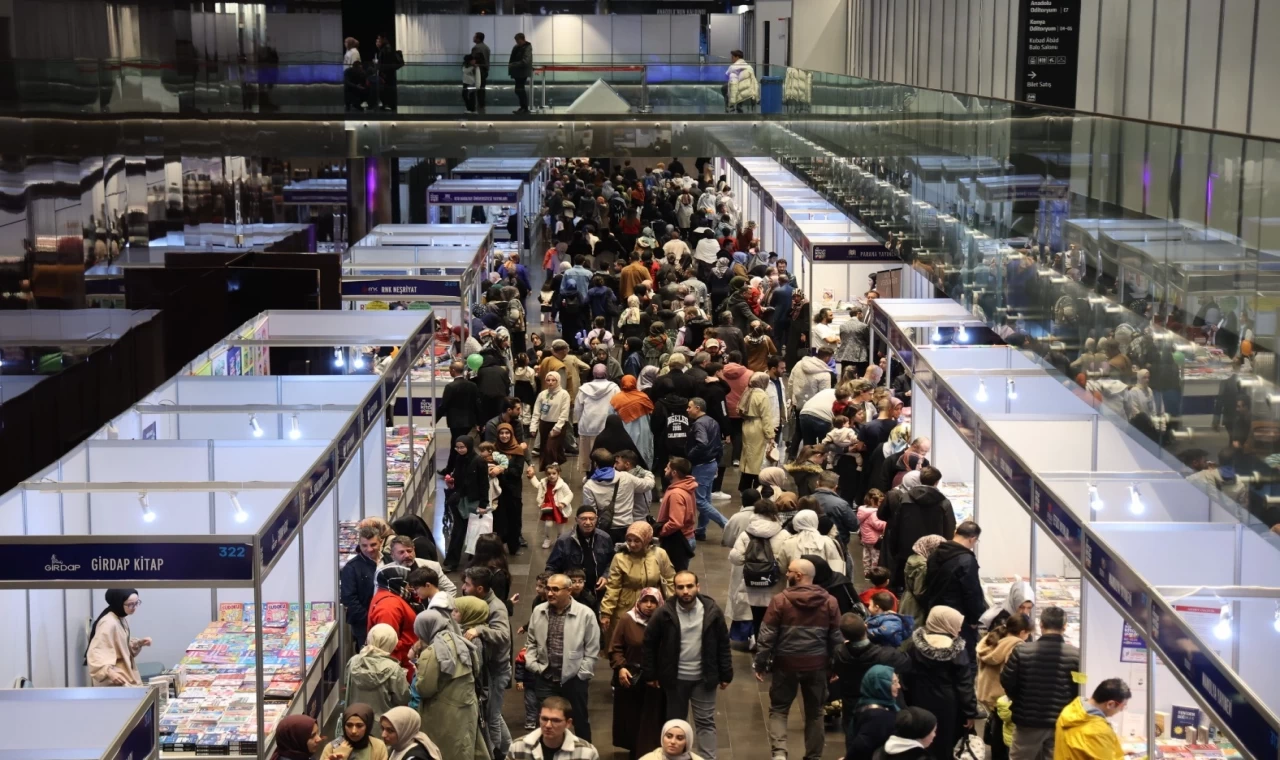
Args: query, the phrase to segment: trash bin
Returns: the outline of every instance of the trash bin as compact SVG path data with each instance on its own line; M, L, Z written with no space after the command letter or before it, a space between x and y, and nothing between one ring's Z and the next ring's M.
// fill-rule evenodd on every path
M761 113L781 113L783 109L783 77L766 76L760 79L760 92L761 96L760 109Z

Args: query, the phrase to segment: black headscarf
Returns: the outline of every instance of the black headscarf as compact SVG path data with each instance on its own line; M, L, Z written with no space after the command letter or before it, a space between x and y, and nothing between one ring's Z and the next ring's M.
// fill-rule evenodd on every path
M123 621L128 614L124 606L125 602L133 595L137 593L136 589L108 589L105 594L106 607L94 621L89 633L88 642L91 643L96 633L99 621L109 613L113 613ZM87 666L87 656L88 648L86 647L84 662Z
M602 448L615 455L622 451L628 450L633 451L640 455L639 449L632 438L626 430L621 418L613 414L607 416L604 429L597 436L594 444L596 448ZM642 461L642 466L648 468L648 463Z
M363 749L368 746L374 723L374 713L370 705L363 703L353 703L347 707L343 714L343 737L357 751ZM361 718L365 722L366 729L364 737L358 741L351 740L346 733L346 721L353 716Z
M310 739L317 724L315 720L305 715L293 715L284 718L277 726L275 734L277 752L275 756L278 760L309 760L311 754L307 749Z

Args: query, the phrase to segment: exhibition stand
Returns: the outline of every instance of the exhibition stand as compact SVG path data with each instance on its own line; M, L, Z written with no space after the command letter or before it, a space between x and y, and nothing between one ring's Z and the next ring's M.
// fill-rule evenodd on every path
M259 727L269 736L282 716L304 712L324 723L337 707L342 661L338 620L339 525L373 515L390 519L408 508L387 509L386 407L432 341L433 316L428 312L275 312L261 314L204 354L180 374L53 465L0 498L0 593L12 611L16 645L0 650L0 677L28 676L36 685L79 686L88 680L82 661L89 622L103 607L100 588L136 588L143 603L129 620L133 633L155 641L139 655L140 669L169 697L159 721L164 756L189 753L271 757L273 740L259 741ZM269 351L278 346L335 348L366 346L398 349L372 372L324 377L200 376L193 373L233 349Z
M102 687L74 689L0 689L0 729L6 737L0 752L0 760L153 760L159 753L159 709L156 689L134 687Z
M504 210L502 206L487 208L488 220L495 227L495 240L516 244L507 234L507 213L518 213L521 223L519 229L537 231L541 229L541 225L532 223L539 218L543 204L544 192L550 173L549 163L540 158L506 158L485 157L465 159L450 171L453 179L495 179L518 180L524 183L521 202L515 210ZM535 239L528 242L531 251L541 250L541 242Z
M1248 515L1218 492L1207 493L1189 482L1146 441L1132 438L1124 423L1073 385L1049 374L1037 359L1007 346L923 345L916 343L951 327L946 321L927 331L912 322L927 317L928 302L872 301L872 331L912 374L912 437L931 437L930 462L942 472L944 482L971 483L973 517L984 529L976 550L986 593L997 603L1015 578L1031 581L1040 607L1055 603L1068 613L1067 637L1080 643L1087 694L1104 678L1123 677L1136 693L1123 714L1112 720L1127 750L1142 754L1149 736L1166 755L1179 737L1205 744L1229 742L1251 757L1275 758L1280 682L1265 660L1274 649L1280 554L1259 525L1242 522ZM1170 732L1190 722L1190 733Z
M347 248L348 228L348 206L350 202L347 179L343 178L315 178L291 182L283 187L283 204L296 219L316 226L318 238L321 234L329 240L318 240L315 250L319 252L341 252Z
M510 214L520 215L526 193L526 182L518 179L439 179L427 187L428 218L433 222L468 224L475 218L474 213L477 206L483 211L483 223L491 223L505 231ZM519 253L527 265L526 225L523 219L517 219L515 239L508 239L502 249L506 253ZM441 207L451 209L442 213Z

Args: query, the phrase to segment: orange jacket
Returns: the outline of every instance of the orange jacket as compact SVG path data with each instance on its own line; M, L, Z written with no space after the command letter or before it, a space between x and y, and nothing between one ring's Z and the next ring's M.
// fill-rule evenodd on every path
M397 632L398 640L396 648L391 654L406 670L411 676L414 668L409 656L409 651L418 638L413 629L416 614L410 605L397 594L386 589L378 588L371 601L368 614L368 628L372 629L375 625L384 623L390 626Z
M680 532L687 538L693 537L695 531L697 516L697 510L695 494L697 482L691 475L671 482L663 494L658 519L660 525L659 536L665 536Z

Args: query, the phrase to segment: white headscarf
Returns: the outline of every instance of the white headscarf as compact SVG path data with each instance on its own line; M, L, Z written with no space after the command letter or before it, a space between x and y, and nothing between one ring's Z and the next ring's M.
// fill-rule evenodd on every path
M899 487L904 491L906 491L914 487L922 485L920 478L920 470L911 470L904 475Z
M412 708L404 706L398 706L389 710L381 716L388 720L396 731L399 742L396 746L390 748L390 760L397 760L405 755L415 744L419 743L428 749L429 753L434 757L442 757L439 749L425 732L421 731L421 718L418 712Z

